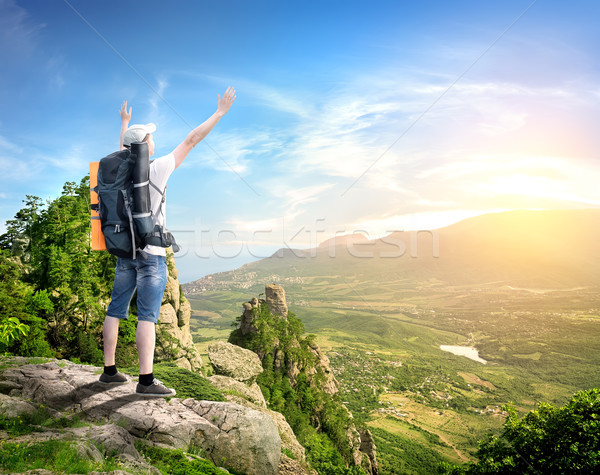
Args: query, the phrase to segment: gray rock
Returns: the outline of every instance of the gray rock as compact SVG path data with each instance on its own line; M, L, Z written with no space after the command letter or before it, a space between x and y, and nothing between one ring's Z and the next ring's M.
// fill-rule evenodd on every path
M161 306L159 317L159 323L165 325L171 325L169 326L175 325L177 328L178 320L176 311L170 303L166 303Z
M335 395L338 391L338 383L331 369L329 360L327 356L325 355L317 344L313 342L310 344L309 349L317 359L317 365L321 367L325 376L325 380L321 387L326 394Z
M20 391L23 387L21 385L12 381L4 380L5 381L0 381L0 393L8 395L14 390Z
M35 469L33 470L25 471L23 475L56 475L56 472L44 469Z
M178 320L178 324L180 327L184 326L189 325L191 317L192 311L191 305L187 299L185 299L177 312Z
M190 325L192 310L188 300L181 295L177 269L176 269L172 250L167 248L168 279L162 302L159 319L159 325L157 333L156 357L158 361L174 356L179 359L186 358L192 371L199 371L202 366L202 361L193 341Z
M295 457L297 461L304 462L305 460L305 448L298 442L292 429L285 418L281 413L267 409L260 409L272 418L276 424L282 441L282 447L289 450Z
M219 437L220 443L207 452L210 459L216 464L226 466L250 475L277 475L281 452L281 440L276 426L272 419L261 412L243 407L239 405L225 402L199 401L188 399L182 402L197 414L213 423L221 431Z
M112 424L104 425L92 427L87 427L72 429L73 434L81 438L89 438L103 450L103 456L109 456L113 453L120 454L127 454L139 460L140 455L135 446L133 437L125 428Z
M368 429L364 429L358 428L360 436L361 442L360 451L364 453L368 457L370 468L369 472L373 475L378 475L378 466L376 456L376 448L375 443L373 437L371 433Z
M93 428L91 435L88 428L72 429L70 435L87 434L103 446L106 451L115 450L121 452L121 456L135 458L136 450L132 443L132 436L142 438L151 442L185 450L190 446L202 448L215 465L225 464L236 471L252 475L263 475L276 474L281 450L281 439L273 420L261 412L231 403L220 403L190 399L184 401L174 398L169 401L162 399L146 399L135 395L135 382L113 387L98 383L100 368L65 363L64 369L52 363L41 365L30 365L6 370L0 379L13 381L23 386L23 392L34 401L46 405L49 410L70 410L90 421L111 421L111 425ZM95 446L90 447L82 442L77 446L82 456L96 458L101 455ZM13 408L13 397L2 395Z
M174 362L176 366L186 369L190 371L192 370L191 364L189 360L183 357L181 358L180 358L175 361Z
M250 384L256 381L257 376L262 373L263 369L259 358L254 352L226 342L221 341L210 344L208 348L208 356L216 374L230 377L242 382Z
M258 308L259 304L257 298L252 298L252 300L243 304L243 314L241 320L239 329L241 334L244 335L252 334L257 332L257 330L253 323L255 315L254 314L254 309Z
M94 462L101 463L104 461L104 457L97 447L92 443L88 441L82 440L77 440L72 443L72 445L77 452L80 459L89 460Z
M214 375L208 378L208 379L212 385L223 391L229 391L237 393L242 397L260 406L265 408L267 407L266 402L258 384L255 383L249 386L239 381L229 377L220 375Z
M4 416L8 418L15 418L24 415L33 415L36 411L36 407L26 402L21 399L12 397L4 394L0 394L0 416Z
M266 302L272 314L287 319L288 313L288 308L286 300L285 291L283 287L279 285L275 284L267 284L265 287L265 292Z
M280 461L279 470L279 475L319 475L316 471L306 467L305 464L301 463L297 460L295 460L283 454Z
M303 463L305 460L305 449L297 440L292 430L284 416L280 413L261 406L239 396L230 394L225 394L227 400L262 412L267 415L273 420L277 427L278 432L280 436L282 449L286 449L294 454L295 459Z
M116 461L126 469L127 469L127 472L123 472L118 470L110 473L116 475L126 474L131 473L135 474L154 475L161 475L160 469L159 470L148 463L142 458L136 458L129 454L120 454L116 457Z
M178 280L169 275L168 278L163 296L163 304L170 304L176 311L179 309L180 301L180 293L179 284Z

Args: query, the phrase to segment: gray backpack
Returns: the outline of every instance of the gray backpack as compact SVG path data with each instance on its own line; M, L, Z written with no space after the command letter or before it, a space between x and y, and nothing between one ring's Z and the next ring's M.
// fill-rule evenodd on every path
M131 148L115 152L101 159L99 164L96 190L99 198L98 208L102 230L108 252L119 257L135 259L138 253L148 244L163 247L173 246L174 252L180 251L172 234L163 227L153 224L150 199L149 186L152 185L162 196L159 212L162 212L165 190L160 190L149 181L149 164L148 143L131 143Z

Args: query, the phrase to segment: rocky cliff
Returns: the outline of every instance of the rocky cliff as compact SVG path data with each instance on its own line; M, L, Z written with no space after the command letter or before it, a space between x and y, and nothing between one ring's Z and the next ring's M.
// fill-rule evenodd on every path
M260 347L256 353L262 362L267 358L272 358L274 371L284 370L291 386L295 387L300 374L305 373L309 384L332 397L338 393L338 384L331 369L329 360L325 354L313 340L296 337L286 343L287 348L283 348L279 340L275 339L269 348ZM260 316L261 305L267 305L270 313L279 318L287 320L289 312L283 287L275 284L270 284L265 286L265 299L261 301L255 298L243 304L243 312L239 321L239 328L233 332L230 341L251 341L259 331L257 327L257 320ZM369 430L360 431L351 421L347 428L346 437L351 448L354 465L365 467L371 474L377 474L376 448ZM312 358L296 358L289 356L300 349L302 345L306 346ZM352 416L346 408L342 406L352 420Z
M192 312L191 305L182 293L178 278L178 272L175 266L173 251L169 248L167 252L168 278L164 294L156 333L157 337L156 346L156 360L175 358L175 363L182 368L198 372L202 366L202 360L194 345L190 329L190 320Z

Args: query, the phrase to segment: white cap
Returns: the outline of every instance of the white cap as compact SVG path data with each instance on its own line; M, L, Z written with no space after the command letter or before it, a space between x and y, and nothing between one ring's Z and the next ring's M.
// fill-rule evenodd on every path
M129 127L126 131L123 136L123 145L129 146L133 143L142 142L148 133L149 134L156 132L156 127L154 123L144 124L135 124Z

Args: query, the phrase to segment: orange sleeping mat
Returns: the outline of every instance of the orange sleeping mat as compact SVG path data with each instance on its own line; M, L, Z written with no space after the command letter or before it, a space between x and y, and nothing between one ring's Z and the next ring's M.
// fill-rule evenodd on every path
M101 229L99 211L91 209L91 242L92 250L106 250L105 239ZM99 162L90 162L90 201L92 205L97 205L99 201L98 199L98 195L94 189L97 185L97 177L99 165Z

